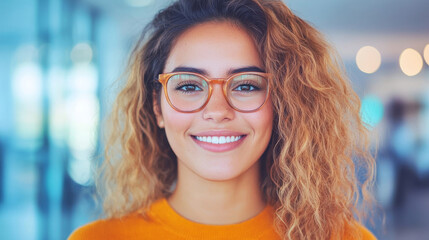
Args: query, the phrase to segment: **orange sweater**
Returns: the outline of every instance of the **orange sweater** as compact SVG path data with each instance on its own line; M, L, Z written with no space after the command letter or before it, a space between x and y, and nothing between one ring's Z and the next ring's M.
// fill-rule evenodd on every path
M256 216L246 221L237 224L227 225L208 225L196 223L186 219L178 214L171 208L166 199L161 199L153 204L148 212L149 219L144 219L137 212L121 219L99 220L82 227L73 232L68 240L104 240L108 239L123 240L142 239L146 240L193 239L193 240L202 239L208 240L215 239L270 239L276 240L281 238L275 232L273 224L273 211L272 207L268 206L260 213ZM371 240L376 238L370 232L363 227L360 227L364 240Z

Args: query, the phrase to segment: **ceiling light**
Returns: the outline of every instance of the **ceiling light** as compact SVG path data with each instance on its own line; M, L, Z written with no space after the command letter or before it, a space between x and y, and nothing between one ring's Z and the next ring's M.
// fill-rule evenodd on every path
M379 52L375 47L369 46L365 46L360 49L356 55L356 63L358 67L361 71L369 74L377 71L381 63L381 56Z
M423 60L420 54L415 50L411 48L406 48L401 54L399 60L400 67L403 72L408 76L414 76L418 74L421 70L423 66Z

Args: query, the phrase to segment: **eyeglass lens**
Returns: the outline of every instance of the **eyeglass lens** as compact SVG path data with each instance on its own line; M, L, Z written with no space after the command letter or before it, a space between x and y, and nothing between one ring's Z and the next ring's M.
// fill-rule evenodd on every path
M171 75L167 82L167 94L170 101L173 106L182 111L193 111L202 107L208 99L209 93L209 83L203 78L197 75L186 73ZM242 111L252 111L257 109L266 101L268 86L268 80L262 76L255 74L241 74L228 81L226 88L227 99L230 105L235 108Z

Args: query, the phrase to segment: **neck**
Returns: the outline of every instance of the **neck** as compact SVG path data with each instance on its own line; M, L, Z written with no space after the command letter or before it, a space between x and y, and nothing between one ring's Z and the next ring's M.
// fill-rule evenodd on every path
M255 216L263 210L266 204L263 200L260 187L259 164L256 163L244 173L235 178L223 181L213 181L205 179L197 175L179 163L178 168L178 178L175 190L171 196L167 199L171 207L179 214L192 221L204 224L219 225L233 224L245 221Z

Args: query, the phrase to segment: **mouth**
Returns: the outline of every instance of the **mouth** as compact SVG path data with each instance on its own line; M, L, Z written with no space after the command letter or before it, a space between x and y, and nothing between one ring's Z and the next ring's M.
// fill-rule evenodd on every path
M246 136L247 135L240 135L238 136L191 136L195 139L202 142L214 144L223 144L236 142Z
M191 135L192 138L197 145L205 150L212 152L223 152L230 151L236 148L242 144L247 135L245 134L240 135L234 134L235 135L227 134L214 135L210 134L201 134L199 135Z

